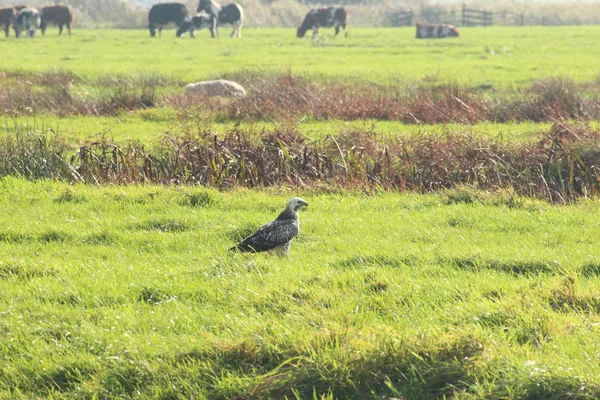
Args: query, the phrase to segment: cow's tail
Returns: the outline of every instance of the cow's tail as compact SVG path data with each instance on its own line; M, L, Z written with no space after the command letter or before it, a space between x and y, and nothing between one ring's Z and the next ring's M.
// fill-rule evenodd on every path
M67 8L67 14L68 18L67 22L70 24L74 23L73 22L73 14L72 10L68 7Z
M236 3L237 7L239 11L240 16L239 17L239 21L237 27L237 37L240 38L241 36L241 31L244 21L244 11L242 6Z

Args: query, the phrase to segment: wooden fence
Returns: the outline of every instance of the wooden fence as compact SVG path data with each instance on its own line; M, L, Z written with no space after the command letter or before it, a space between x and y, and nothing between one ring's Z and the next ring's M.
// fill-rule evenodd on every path
M489 11L485 11L472 9L467 8L466 5L463 5L462 12L462 26L492 26L494 22L494 13Z
M391 15L391 26L397 27L406 26L412 26L413 24L414 14L412 10L408 10L410 11L399 11Z
M466 26L482 26L486 27L496 24L507 26L544 25L551 25L557 22L542 16L519 13L507 10L489 11L470 8L463 4L462 7L449 7L445 9L423 10L417 13L412 10L401 10L393 12L388 19L390 26L397 27L412 26L416 22L443 23Z

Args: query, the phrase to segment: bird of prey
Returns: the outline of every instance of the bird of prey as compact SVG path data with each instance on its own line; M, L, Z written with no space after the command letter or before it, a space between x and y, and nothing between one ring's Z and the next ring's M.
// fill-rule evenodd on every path
M303 207L308 206L307 202L300 198L295 197L289 200L286 207L275 220L264 225L253 234L242 241L230 249L234 251L249 252L273 252L280 257L287 254L292 240L299 233L299 226L298 213Z

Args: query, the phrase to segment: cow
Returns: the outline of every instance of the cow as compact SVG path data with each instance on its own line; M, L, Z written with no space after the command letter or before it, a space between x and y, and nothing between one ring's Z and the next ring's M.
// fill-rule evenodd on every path
M61 35L63 31L63 26L67 26L68 34L71 35L71 26L73 19L72 13L68 6L62 5L56 5L44 7L40 10L41 20L40 28L43 36L45 35L46 27L51 23L59 26L59 35Z
M149 28L151 37L156 37L156 29L158 29L159 35L161 37L163 26L167 25L168 23L173 22L179 27L188 16L188 11L184 4L180 3L160 3L153 6L150 10L148 18L149 20Z
M346 22L347 18L347 11L342 7L329 7L325 8L320 8L309 11L301 25L297 30L297 37L303 38L307 30L312 29L313 31L313 38L317 36L319 27L335 27L335 35L338 35L341 26L344 30L346 38L348 35L348 31Z
M182 22L176 34L177 37L181 37L185 33L189 31L192 38L195 38L195 33L193 32L197 29L209 28L213 26L213 17L209 15L205 14L200 14L202 15L197 15L191 18L187 18L184 22Z
M15 27L16 36L20 37L22 32L26 30L28 37L34 37L41 23L41 19L40 14L38 10L34 8L24 8L18 13L17 20Z
M243 8L238 4L232 3L222 7L215 0L200 0L197 10L197 12L205 11L206 12L213 17L212 25L209 29L213 38L215 37L215 31L218 38L219 34L218 26L222 24L230 24L233 28L231 35L231 37L241 37L241 29L243 24L244 16Z
M459 31L455 26L446 24L434 24L422 23L416 22L416 39L431 38L459 37Z
M0 8L0 24L3 28L6 37L10 36L9 35L10 29L11 26L15 26L16 21L17 11L12 7L5 8Z

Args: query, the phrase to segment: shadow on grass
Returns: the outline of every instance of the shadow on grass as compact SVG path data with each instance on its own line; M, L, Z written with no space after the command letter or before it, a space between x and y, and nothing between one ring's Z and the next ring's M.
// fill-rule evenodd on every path
M448 259L441 259L439 263L450 265L459 269L473 271L493 270L517 276L524 276L544 274L555 274L561 265L553 261L540 261L534 260L530 261L512 260L484 260L477 256L472 257L460 257Z
M383 266L393 268L401 268L415 266L418 261L416 257L394 258L382 255L366 256L359 256L340 261L335 264L335 267L342 268L349 268L347 269L369 266Z

